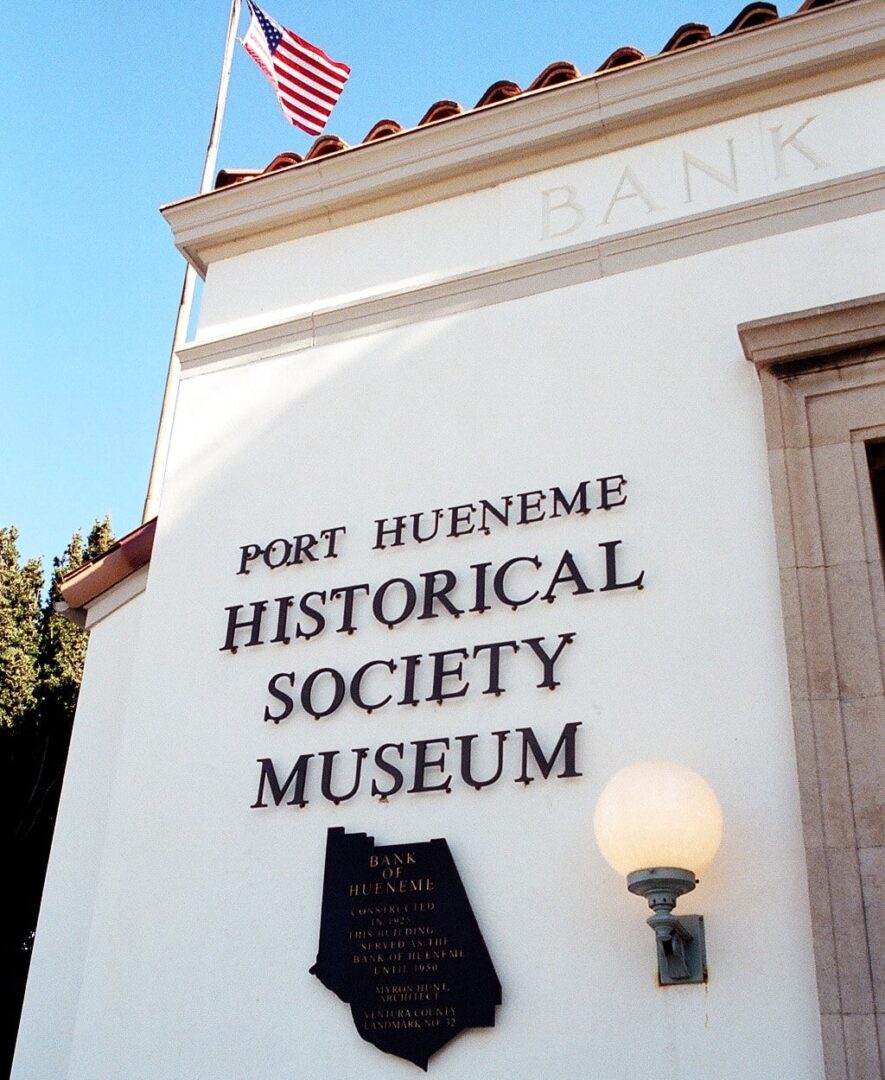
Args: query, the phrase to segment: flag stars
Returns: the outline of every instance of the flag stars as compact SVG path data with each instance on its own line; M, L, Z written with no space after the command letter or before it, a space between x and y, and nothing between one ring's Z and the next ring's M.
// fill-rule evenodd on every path
M253 0L249 0L252 21L241 43L274 87L283 113L290 122L311 134L320 134L350 74L350 68L342 62L331 59L321 49L302 39L265 14Z

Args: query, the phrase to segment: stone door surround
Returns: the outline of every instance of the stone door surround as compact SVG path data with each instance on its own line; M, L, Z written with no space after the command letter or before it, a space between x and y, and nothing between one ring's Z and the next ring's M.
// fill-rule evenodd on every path
M883 659L885 655L885 576L866 453L867 442L885 440L885 294L743 324L738 329L745 355L756 366L762 388L786 642L827 1080L883 1080L885 1076L885 700L883 696Z

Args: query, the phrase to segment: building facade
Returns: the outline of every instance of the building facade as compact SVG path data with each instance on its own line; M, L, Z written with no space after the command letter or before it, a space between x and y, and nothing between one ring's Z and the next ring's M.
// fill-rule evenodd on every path
M362 1039L345 1004L312 973L327 907L329 829L371 836L381 847L446 839L501 986L493 1024L466 1029L429 1060L437 1077L743 1080L878 1080L885 1060L883 785L885 595L877 498L885 424L883 69L885 10L876 0L847 0L778 18L768 4L751 5L719 38L685 27L658 58L622 55L590 77L556 64L527 92L499 83L468 113L441 101L413 131L381 125L357 148L320 139L303 162L285 156L260 174L225 173L218 191L164 208L178 247L205 278L197 335L184 349L159 515L66 583L65 600L92 633L13 1074L16 1080L302 1076L311 1080L412 1076L415 1065ZM686 764L707 778L723 807L723 846L682 908L705 916L708 981L660 987L644 906L604 862L593 841L593 807L608 778L625 764L659 758ZM438 1020L414 999L442 982L425 941L420 988L413 970L373 1021L379 1028ZM384 906L354 883L353 904ZM406 948L369 964L405 963Z

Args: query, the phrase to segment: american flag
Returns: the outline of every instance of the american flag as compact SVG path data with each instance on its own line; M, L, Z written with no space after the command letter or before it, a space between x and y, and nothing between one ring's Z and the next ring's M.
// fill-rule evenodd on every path
M321 133L350 73L350 68L346 64L333 60L324 52L281 25L259 8L252 0L248 0L251 16L250 24L241 44L262 70L273 86L284 114L291 123L314 136Z

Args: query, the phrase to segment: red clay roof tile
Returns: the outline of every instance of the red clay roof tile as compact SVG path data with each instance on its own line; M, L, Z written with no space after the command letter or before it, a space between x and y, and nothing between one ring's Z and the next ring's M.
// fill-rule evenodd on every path
M511 81L502 80L495 83L486 90L473 108L477 109L519 96L522 92L521 86Z
M662 54L668 53L709 40L712 36L709 27L703 24L688 23L678 28L661 50Z
M562 84L580 77L580 70L573 64L566 61L556 61L546 67L527 88L527 92Z
M622 46L613 52L596 71L600 73L631 63L641 61L645 59L645 54L635 47L629 46Z
M348 144L338 136L333 134L319 136L314 142L305 157L305 161L311 160L348 149Z
M247 180L251 179L260 174L258 171L245 169L222 169L217 173L214 185L214 190L219 190Z
M275 157L265 169L266 172L273 172L299 163L304 160L302 156L293 152L283 152Z
M443 99L438 101L431 105L419 122L417 126L422 126L462 114L464 111L461 105L457 102L450 100Z
M64 601L73 609L81 608L115 585L121 582L150 561L156 528L157 519L153 518L121 538L100 557L85 563L65 576L59 586Z
M778 19L778 12L776 7L773 3L761 2L755 2L747 5L722 32L721 36L767 24Z
M382 119L377 122L366 135L362 141L368 143L398 133L403 130L401 125L397 121L390 119Z

